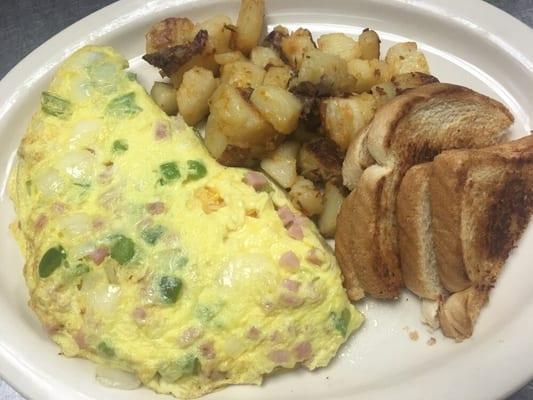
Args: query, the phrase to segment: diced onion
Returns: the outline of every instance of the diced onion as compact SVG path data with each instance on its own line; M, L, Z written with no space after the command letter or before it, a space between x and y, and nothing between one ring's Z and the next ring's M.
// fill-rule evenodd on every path
M64 182L60 175L58 171L50 168L44 171L36 178L35 182L37 187L40 191L45 197L51 197L61 193L64 187Z
M96 135L102 126L102 122L98 120L82 120L75 125L72 131L70 139L70 143L74 144L78 143L85 144L93 143Z
M131 373L116 369L99 365L96 369L96 379L98 383L105 386L117 389L126 390L133 390L138 388L141 386L141 382L136 376Z
M91 225L91 220L89 216L85 213L73 213L64 216L59 219L59 227L63 230L70 234L74 235L78 235L86 232L90 229Z
M94 174L95 160L93 154L86 150L79 150L77 151L72 151L64 155L58 165L60 169L61 169L69 175L75 180L80 181L86 181L91 179Z

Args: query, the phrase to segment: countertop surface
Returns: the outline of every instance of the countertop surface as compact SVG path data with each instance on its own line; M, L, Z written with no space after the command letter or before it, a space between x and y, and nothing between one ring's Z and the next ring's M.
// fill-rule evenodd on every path
M2 47L2 61L0 65L0 79L24 57L34 49L51 37L73 23L91 13L113 2L113 0L2 0L0 16L0 43ZM486 0L490 3L502 9L532 27L533 27L533 0ZM11 387L0 378L0 400L25 400L16 393ZM533 400L533 381L528 384L506 400Z

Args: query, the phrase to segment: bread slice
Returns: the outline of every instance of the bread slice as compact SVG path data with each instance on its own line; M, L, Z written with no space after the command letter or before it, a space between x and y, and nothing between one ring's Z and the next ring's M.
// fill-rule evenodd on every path
M528 224L533 210L533 134L523 138L499 145L473 151L456 150L445 152L437 157L433 163L430 181L430 191L432 210L432 227L439 274L443 285L452 292L461 291L473 284L479 287L492 287L500 270L509 254Z
M431 163L424 163L411 167L405 175L401 183L397 199L397 208L398 234L402 275L405 286L420 297L433 300L437 300L447 293L440 282L433 242L431 224L431 207L429 191L429 184L432 168Z
M366 169L359 180L356 189L344 200L337 218L337 228L335 244L336 255L344 275L346 288L350 299L355 300L364 296L364 290L378 298L389 298L389 293L399 291L397 283L400 279L401 272L398 266L387 265L385 261L381 259L381 251L373 251L384 246L381 241L391 238L390 225L380 224L379 216L384 206L380 200L385 198L382 193L391 182L390 177L394 171L374 164ZM362 248L366 251L357 251Z
M374 195L373 199L379 206L379 213L367 213L368 202L356 202L350 206L353 214L344 213L344 218L354 218L358 215L366 215L364 222L376 227L376 233L372 241L361 238L352 241L355 247L349 251L354 257L343 253L343 248L338 252L343 270L356 269L356 274L365 291L374 296L382 298L396 298L403 284L399 265L399 257L396 212L396 200L401 180L408 169L414 165L432 160L434 156L447 149L484 147L499 142L504 138L504 131L513 121L513 117L503 105L498 102L464 87L439 83L419 87L395 98L378 110L368 129L367 144L370 154L377 164L387 168L391 172L384 181L380 181L381 188L369 187L374 180L363 182L359 181L354 190L358 192L363 188L368 193ZM384 278L379 285L366 286L365 282L375 282L374 277L368 279L364 276L369 271L379 271ZM368 265L361 269L360 254L377 253L367 258L381 265ZM356 235L356 231L345 228L337 231L336 240L344 241L343 234ZM360 222L338 221L342 224L357 226ZM368 235L362 226L358 231L363 235ZM376 218L370 221L370 217Z
M488 289L472 286L464 290L453 294L441 304L438 313L440 326L442 331L445 336L453 338L457 341L461 341L471 336L476 322L483 306L488 299Z
M375 163L367 148L367 142L368 126L362 129L351 143L346 153L346 156L343 162L342 169L343 184L350 190L354 189L364 170Z

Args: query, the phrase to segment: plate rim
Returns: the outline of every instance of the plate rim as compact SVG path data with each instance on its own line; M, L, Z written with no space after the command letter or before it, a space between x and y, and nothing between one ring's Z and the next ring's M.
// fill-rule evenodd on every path
M141 0L120 0L90 14L59 32L28 54L5 75L0 82L0 92L9 94L0 107L0 121L21 99L20 89L29 86L60 63L74 51L87 43L92 43L141 16L175 6L196 3L213 4L218 0L159 0L148 2ZM432 14L441 14L478 30L478 33L487 33L487 39L518 61L533 74L533 48L525 45L533 41L533 29L509 14L482 0L471 0L467 2L459 0L392 0L392 3L419 9ZM37 372L25 369L10 349L4 346L0 338L0 376L19 393L27 399L58 399L64 395L56 392L62 387L66 390L70 387L57 379L55 387L41 378ZM507 388L491 395L502 398L511 394L533 378L533 361L529 361L531 369L509 384ZM533 316L533 304L528 304L513 321L512 325L522 324L527 327L528 316ZM94 399L70 388L69 399L89 400ZM522 338L524 343L529 342L533 347L533 340L528 337L526 329L522 329ZM391 0L371 0L378 4L391 5ZM406 393L406 384L399 384L399 394ZM22 83L16 78L20 76L28 76ZM289 0L296 4L305 4L300 0ZM346 399L353 398L354 394L338 398ZM227 0L237 4L239 0ZM523 39L530 36L530 42ZM50 59L43 63L38 60ZM34 65L42 65L37 70ZM512 29L504 28L512 25ZM119 17L113 20L112 16Z

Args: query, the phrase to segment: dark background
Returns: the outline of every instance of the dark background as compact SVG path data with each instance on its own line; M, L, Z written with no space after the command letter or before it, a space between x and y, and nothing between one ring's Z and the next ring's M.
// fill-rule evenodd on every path
M113 2L113 0L0 0L0 79L25 56L52 36L83 17ZM532 27L533 23L533 0L485 0L504 10ZM22 398L18 395L0 378L0 400L22 400ZM533 400L533 383L530 383L507 400Z

